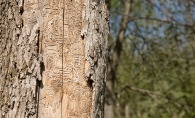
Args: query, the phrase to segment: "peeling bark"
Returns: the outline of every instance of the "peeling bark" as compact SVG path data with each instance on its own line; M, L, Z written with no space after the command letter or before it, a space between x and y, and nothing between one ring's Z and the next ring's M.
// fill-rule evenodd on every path
M109 30L108 25L108 12L106 8L104 0L95 1L89 0L20 0L12 1L2 0L0 3L0 13L1 11L0 20L0 72L0 118L12 118L17 117L24 118L61 118L90 118L104 118L104 91L106 74L107 52L107 38Z

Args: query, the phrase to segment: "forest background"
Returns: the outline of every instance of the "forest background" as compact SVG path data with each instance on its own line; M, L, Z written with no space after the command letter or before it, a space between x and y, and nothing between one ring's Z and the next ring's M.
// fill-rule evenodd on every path
M107 0L108 7L110 11L110 25L109 48L109 63L106 94L105 118L191 118L195 117L195 40L195 27L194 23L195 19L195 0Z

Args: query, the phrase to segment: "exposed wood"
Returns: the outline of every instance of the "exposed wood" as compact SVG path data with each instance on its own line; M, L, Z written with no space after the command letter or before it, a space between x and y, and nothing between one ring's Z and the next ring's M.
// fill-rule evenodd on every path
M86 118L90 117L91 113L92 97L92 87L87 82L85 78L85 68L84 41L80 34L82 26L82 14L83 0L66 0L62 1L48 0L41 4L43 13L47 13L42 17L43 23L42 29L43 33L42 40L42 48L41 52L43 55L43 61L45 66L45 70L43 73L43 86L40 90L39 107L39 117L46 118Z

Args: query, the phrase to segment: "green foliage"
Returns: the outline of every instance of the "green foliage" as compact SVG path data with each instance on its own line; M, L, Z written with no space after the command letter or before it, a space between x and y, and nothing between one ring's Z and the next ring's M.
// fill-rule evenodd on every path
M130 109L130 118L189 118L195 117L195 105L193 104L195 101L195 39L194 41L195 33L194 24L187 24L185 21L189 20L184 13L185 11L181 8L176 6L177 4L172 2L164 4L157 2L147 2L151 0L134 0L132 4L131 13L130 15L131 19L126 30L126 36L125 41L123 44L123 49L117 73L117 79L115 82L115 86L114 91L116 94L115 109L117 116L125 117L125 105L129 105ZM113 4L114 6L111 13L115 11L114 16L111 15L111 21L115 19L112 18L120 17L123 9L118 9L119 7L117 1L113 0ZM172 8L170 11L167 11L170 18L165 17L165 8ZM117 32L111 32L112 41L116 38ZM111 30L117 30L118 27L111 26ZM179 21L179 16L185 19ZM194 15L195 15L193 11L187 11ZM186 8L188 6L182 6ZM163 13L164 15L158 15ZM194 22L194 19L190 19L193 21ZM195 6L190 6L194 8Z

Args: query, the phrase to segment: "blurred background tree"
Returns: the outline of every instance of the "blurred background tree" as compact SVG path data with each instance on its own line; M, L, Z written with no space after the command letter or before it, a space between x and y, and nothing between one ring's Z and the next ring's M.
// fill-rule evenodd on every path
M109 44L110 48L109 53L109 63L106 95L105 114L105 118L195 118L195 39L195 0L116 0L106 0L110 10L110 29Z

